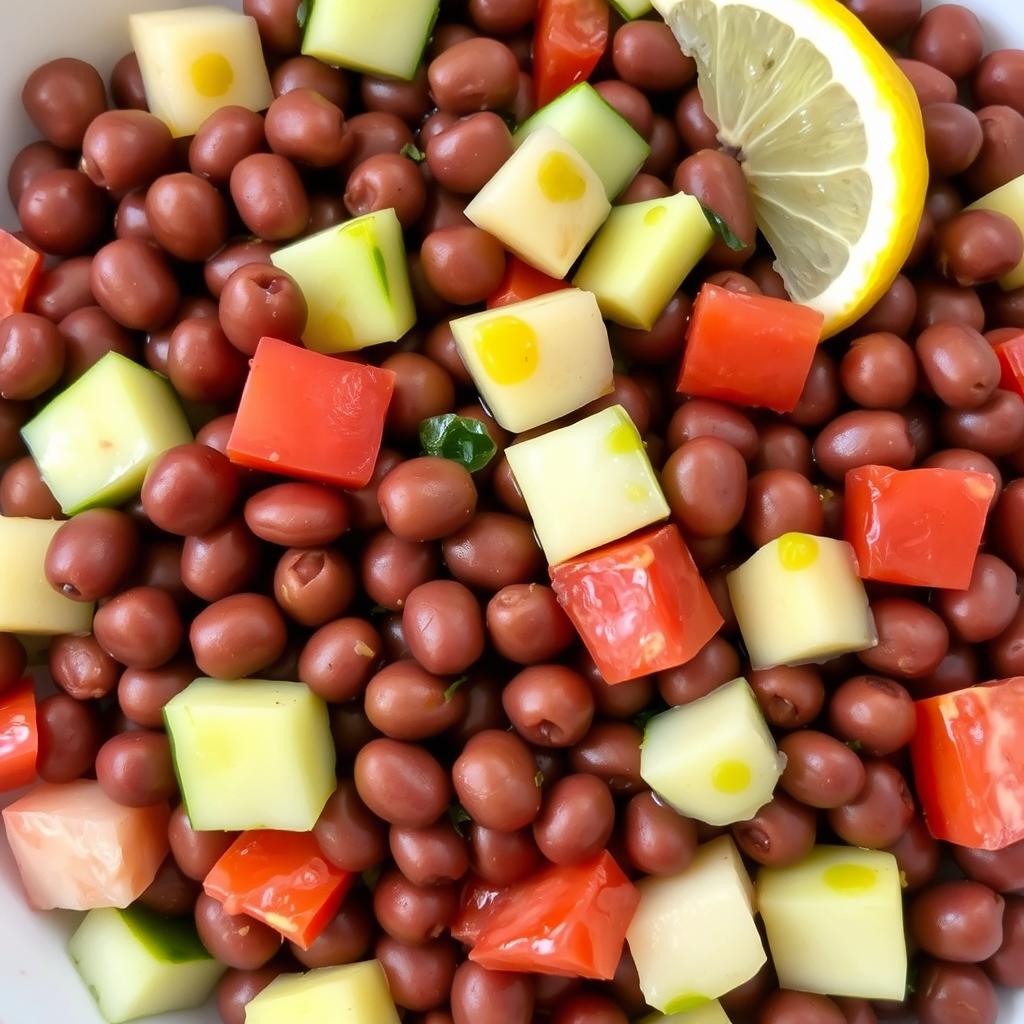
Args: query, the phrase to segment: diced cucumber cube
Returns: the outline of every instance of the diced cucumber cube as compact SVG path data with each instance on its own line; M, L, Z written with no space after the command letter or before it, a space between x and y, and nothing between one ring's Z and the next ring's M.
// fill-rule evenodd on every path
M246 1008L246 1024L399 1024L399 1017L389 990L386 977L379 961L372 960L336 967L320 968L304 974L282 974L251 1001Z
M335 753L325 703L302 683L247 679L231 681L198 678L164 707L164 717L183 800L192 826L198 830L243 830L267 828L289 831L310 831L335 786Z
M566 289L450 321L460 355L493 416L504 429L519 433L563 416L612 391L613 365L607 330L593 294L575 289Z
M4 579L0 587L0 632L49 635L90 631L94 605L90 603L72 601L53 588L46 578L44 569L46 553L51 540L61 525L60 521L0 516L0 562Z
M637 1024L731 1024L730 1020L718 1000L713 1000L698 1008L670 1015L654 1013L640 1019Z
M972 203L967 209L972 210L979 209L997 212L1009 217L1024 234L1024 173ZM1024 287L1024 257L1020 262L999 280L1000 287L1005 290L1013 290Z
M683 192L669 197L615 207L594 239L573 280L574 286L593 292L605 317L625 327L649 330L683 281L709 249L714 239L714 233L697 199Z
M506 450L507 460L531 513L537 533L549 563L553 564L616 540L669 515L669 509L639 433L623 407L615 405L562 428L513 445Z
M611 0L612 5L625 20L633 20L641 17L652 10L653 5L650 0ZM695 1020L693 1024L699 1024Z
M375 74L410 80L414 77L438 14L440 0L312 0L301 51L329 63Z
M55 397L22 430L22 435L39 468L40 473L65 513L70 515L90 507L120 504L138 494L149 465L166 450L192 441L192 432L171 386L163 377L118 353L110 352L96 363L73 384Z
M728 835L701 846L690 866L676 876L643 878L636 884L642 896L626 937L639 974L641 988L647 1003L670 1016L698 1009L753 977L767 959L754 919L753 888L735 844Z
M166 123L175 137L191 136L212 113L224 106L235 105L258 111L266 109L274 98L255 20L223 6L206 6L131 14L129 20L132 44L138 58L150 111Z
M842 846L819 846L800 863L786 868L761 868L757 881L757 896L780 986L822 994L885 1000L902 1000L905 994L907 969L899 866L893 854Z
M842 540L790 532L765 545L726 577L730 596L752 667L756 670L778 666L824 661L842 654L872 648L878 640L864 585L858 576L851 546Z
M100 909L90 911L70 939L68 950L77 971L95 999L104 1018L111 1024L118 1024L141 1017L199 1006L207 1000L226 967L211 957L200 941L191 918L165 918L137 905L124 910Z
M552 128L541 126L529 136L466 207L465 214L470 221L493 235L524 261L551 277L563 279L609 213L610 206L601 181L590 165L576 149Z
M643 165L650 153L650 146L621 115L586 81L570 89L540 109L519 126L513 137L514 146L520 146L533 134L545 127L553 129L583 157L599 177L610 201L623 191Z
M657 794L682 813L718 827L749 819L769 800L782 771L782 760L748 681L738 677L699 699L658 714L648 721L641 750L641 775Z
M308 318L303 340L308 348L325 353L350 351L401 338L415 323L416 316L407 270L405 246L400 225L394 210L389 208L329 228L273 253L272 262L297 280L308 304Z

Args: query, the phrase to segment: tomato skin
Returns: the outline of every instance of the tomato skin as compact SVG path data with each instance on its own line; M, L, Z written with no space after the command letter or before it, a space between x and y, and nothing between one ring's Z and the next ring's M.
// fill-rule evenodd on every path
M639 901L639 893L606 850L590 860L579 864L550 867L509 888L483 926L468 958L489 969L528 972L611 981L621 956L627 928Z
M506 271L498 290L487 300L486 307L490 309L526 300L571 287L567 282L550 277L514 256L508 255L506 263Z
M911 746L916 786L929 830L935 838L974 849L1000 850L1024 838L1024 677L1014 677L917 701L917 730Z
M724 622L676 525L666 525L550 567L551 584L560 604L570 617L605 681L612 685L679 665L691 659L715 634Z
M354 879L354 874L336 867L324 857L313 834L260 830L244 832L225 852L204 879L203 886L207 895L221 902L227 914L246 914L273 928L306 950L334 916Z
M999 387L1008 390L1024 397L1024 332L1016 337L995 346L995 351L1001 367L1001 378Z
M824 315L805 306L776 298L743 294L706 283L694 303L677 391L688 395L715 399L740 405L766 408L781 413L793 411L799 399L821 336Z
M36 717L36 702L32 680L26 678L0 695L0 792L18 789L35 779L38 750L38 737Z
M538 108L545 105L574 85L589 78L608 45L610 13L606 0L540 0L536 23L533 53L533 73Z
M227 447L229 458L238 465L319 481L346 488L361 488L370 481L379 452L386 413L394 388L395 375L391 371L317 353L277 339L263 338L257 347Z
M11 314L23 311L29 294L34 283L41 271L43 258L39 252L22 242L14 235L0 228L0 321Z
M969 584L996 485L992 478L984 473L938 468L924 468L900 471L888 467L871 465L850 470L845 477L845 538L854 549L861 578L915 586L964 590Z

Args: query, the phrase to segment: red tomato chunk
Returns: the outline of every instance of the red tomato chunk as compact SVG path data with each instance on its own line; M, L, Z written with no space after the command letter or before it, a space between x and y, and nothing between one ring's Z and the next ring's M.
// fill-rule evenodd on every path
M510 888L500 900L468 956L487 969L528 972L605 980L611 980L621 955L626 930L639 901L639 893L606 850L592 860L569 866L553 866Z
M353 881L354 874L336 867L324 857L313 834L258 830L244 833L224 852L202 884L207 895L221 902L226 913L233 915L244 913L280 932L283 936L306 949L331 921Z
M466 945L473 945L477 942L487 923L498 908L501 900L507 890L472 877L463 884L459 911L450 928L452 937Z
M38 251L26 245L13 235L0 228L0 320L24 310L27 298L32 286L42 269L42 256Z
M534 81L538 108L548 103L574 85L589 78L604 52L608 41L610 13L606 0L540 0L536 23L533 52Z
M848 471L845 482L845 538L854 549L861 578L915 586L964 590L969 584L996 483L985 473L937 468L925 468L901 471L882 466L870 465Z
M388 370L334 358L271 338L263 338L258 345L228 444L228 456L237 464L281 474L316 480L347 488L361 488L369 482L379 453L385 417L394 387L394 374Z
M935 838L975 849L999 850L1024 838L1024 677L1016 677L946 694L917 702L917 729L911 748L918 793L930 832Z
M17 789L29 783L35 778L38 747L38 736L36 724L36 704L32 681L28 678L0 695L0 792Z
M550 567L552 586L562 607L569 615L606 682L617 683L677 666L691 659L716 633L724 622L677 528L670 524Z
M1024 333L1021 334L997 345L995 351L1001 365L1001 378L999 387L1013 392L1024 397Z
M523 301L570 287L567 282L550 277L514 256L507 256L505 273L498 290L486 301L487 308L494 308Z
M798 402L819 341L824 320L823 314L804 306L774 298L744 294L713 285L704 285L695 301L688 331L677 392L749 406L764 407L780 413L791 412Z

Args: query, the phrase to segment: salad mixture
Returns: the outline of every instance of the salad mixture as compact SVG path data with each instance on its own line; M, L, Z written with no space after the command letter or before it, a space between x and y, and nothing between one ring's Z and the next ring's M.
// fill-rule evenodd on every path
M993 1024L999 986L1024 987L1024 233L1024 49L983 53L983 27L968 7L907 0L653 0L504 0L251 0L132 15L131 46L108 80L73 56L43 64L24 83L23 104L41 137L17 154L7 181L21 226L0 234L0 769L4 831L31 906L82 912L66 951L109 1024L214 1002L223 1024L867 1024L896 1015L932 1024Z

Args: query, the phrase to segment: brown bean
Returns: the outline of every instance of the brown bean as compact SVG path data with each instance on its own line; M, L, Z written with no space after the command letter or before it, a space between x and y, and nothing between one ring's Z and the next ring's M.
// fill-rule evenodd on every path
M393 826L389 834L389 846L397 867L410 882L418 886L444 885L457 881L465 875L469 867L468 849L465 841L449 822L439 822L433 825L421 828L404 828Z
M975 195L984 195L1024 173L1024 116L1011 106L993 105L976 110L982 128L983 140L980 152L974 162L964 175L967 185Z
M594 87L601 97L627 121L641 137L646 138L650 135L653 124L653 109L650 101L640 90L619 79L609 79L595 83Z
M992 51L984 56L976 69L973 81L973 95L979 106L1008 105L1024 115L1024 103L1022 89L1024 85L1024 58L1020 49L1001 49Z
M276 247L271 243L256 239L248 239L230 242L206 263L203 276L207 289L215 299L219 299L228 280L238 269L249 264L270 265L271 256Z
M757 1018L758 1024L845 1024L845 1017L835 1002L825 996L784 989L779 989L766 997L761 1005Z
M979 967L969 964L957 964L928 960L919 969L915 987L914 1006L921 1024L995 1024L999 1014L997 995L991 983Z
M102 727L95 706L63 693L58 693L40 700L36 709L38 742L37 773L44 782L57 784L70 782L83 776L91 770L102 741Z
M259 542L239 516L228 521L206 534L186 538L181 554L180 569L182 582L193 594L209 602L214 602L241 590L251 581L260 565L261 549Z
M769 724L779 729L795 729L807 725L817 717L824 703L825 693L820 671L812 666L780 666L774 668L749 672L748 678L750 685Z
M966 7L956 4L946 3L925 13L911 35L909 47L910 56L939 69L955 80L960 80L972 72L979 61L983 51L983 30L977 16Z
M956 83L941 70L919 60L897 57L896 62L900 69L908 79L916 94L922 108L937 102L951 103L956 101L957 95Z
M631 723L600 721L594 723L585 737L569 750L569 762L574 771L593 774L604 780L614 794L632 794L645 788L640 773L640 745L642 738L642 732Z
M954 637L964 642L975 643L993 639L1005 630L1013 619L1020 604L1017 575L1012 568L996 556L981 552L977 557L969 586L963 590L939 590L935 592L935 605Z
M561 665L535 665L521 671L509 681L502 693L502 704L509 719L519 734L530 743L543 747L570 747L583 738L590 727L594 712L594 701L586 680L576 672Z
M917 295L914 286L908 278L902 274L897 276L889 288L878 301L854 326L853 330L861 335L876 332L888 332L902 337L908 334L914 324L918 305ZM912 254L913 259L907 259L910 265L920 261L931 244L933 228L930 217L925 214L922 219L924 226L920 254Z
M857 755L840 741L825 733L806 729L789 733L780 740L779 749L788 759L779 784L791 797L813 807L834 809L855 799L865 783L865 769Z
M876 411L859 410L842 414L823 429L814 442L815 459L824 473L834 480L842 480L848 470L871 464L886 465L899 469L907 469L912 465L915 455L906 420L897 413Z
M376 815L392 824L407 827L421 827L432 824L439 818L450 800L451 786L447 773L433 756L420 746L381 737L366 744L356 756L354 771L355 784L361 798Z
M914 394L917 380L917 368L913 349L896 334L879 332L861 336L852 341L840 364L840 377L844 391L860 407L873 409L898 409L910 401Z
M728 533L736 526L743 514L747 480L746 465L740 452L724 440L713 436L695 438L684 443L669 458L661 475L666 497L675 518L689 533L699 537L717 537Z
M904 887L907 892L912 892L931 882L938 872L940 859L939 845L933 838L921 817L915 817L905 833L887 849L895 858L904 880Z
M284 552L275 569L273 583L273 593L279 607L293 620L303 626L315 628L341 616L349 608L356 596L356 577L348 558L335 548L294 548Z
M1006 899L1002 921L1003 938L1000 948L986 962L984 966L990 977L998 984L1018 989L1024 982L1024 901L1019 898Z
M147 110L145 90L137 55L132 51L120 58L114 66L110 78L110 92L117 108Z
M863 675L850 678L834 691L828 710L830 726L835 734L847 742L859 744L859 749L872 756L884 756L892 753L909 743L915 731L916 721L913 701L906 689L894 681L880 677Z
M457 120L449 127L430 138L426 145L427 166L436 182L452 192L463 194L476 194L512 154L511 136L505 122L495 113L482 112Z
M940 272L963 286L974 286L996 280L1015 268L1024 254L1024 240L1018 227L1010 218L1000 213L984 210L965 210L939 226L935 236L936 264Z
M437 228L425 236L421 249L422 268L428 284L442 299L457 305L469 305L483 301L498 289L505 271L505 254L501 243L490 234L472 225Z
M397 870L391 869L382 874L373 891L373 909L378 922L387 933L399 941L417 945L439 937L448 927L458 908L458 889L453 885L417 886L412 883Z
M378 488L378 499L383 517L392 533L406 541L426 541L439 539L457 531L469 522L476 508L477 494L471 475L461 464L439 457L426 456L400 463L381 482Z
M891 846L906 831L914 817L914 799L904 777L896 768L884 761L869 761L864 766L865 781L862 789L853 801L828 811L829 824L839 837L851 845L880 849Z
M106 741L96 754L95 771L100 785L109 798L125 806L144 807L163 802L178 792L168 738L162 732L138 730L117 735Z
M394 389L386 420L386 429L397 438L406 439L418 438L419 426L424 419L452 411L455 404L455 390L453 380L443 368L425 356L415 352L399 352L385 360L381 365L395 374Z
M674 117L676 128L686 147L692 152L716 148L718 144L717 127L706 114L700 94L696 85L683 94L676 107Z
M993 458L1009 455L1021 446L1024 441L1024 401L1015 393L997 388L983 405L973 409L960 410L950 409L941 412L939 420L940 430L944 440L952 446L967 448Z
M174 159L174 144L170 131L160 119L143 110L116 110L103 112L92 121L83 136L81 168L94 184L116 195L122 195L135 189L147 186L170 167Z
M910 933L925 952L951 962L977 963L995 954L1002 942L1003 936L1002 920L1004 904L1003 898L981 883L967 880L940 882L919 894L910 905L908 919Z
M915 25L921 14L921 0L846 0L842 2L860 19L876 38L887 41L906 35Z
M759 548L787 532L822 533L824 525L822 505L817 492L805 476L792 470L772 469L758 474L751 479L746 490L746 505L743 514L743 528L750 540Z
M486 620L488 635L495 648L502 656L520 664L530 665L549 660L569 646L575 635L571 624L550 588L536 583L505 586L493 596L487 605Z
M695 196L708 208L714 211L730 228L744 246L738 250L730 249L723 240L717 238L705 258L716 267L741 267L753 253L756 231L753 208L747 189L745 177L739 164L734 158L711 147L685 158L678 166L673 177L673 188Z
M738 450L745 460L752 459L756 455L758 444L757 432L752 422L740 411L722 403L704 399L691 399L676 410L669 424L666 439L670 448L677 449L687 441L700 437L713 437L723 440Z
M365 805L357 791L358 783L349 779L339 780L338 786L328 799L313 830L314 835L325 857L338 867L348 871L359 872L371 869L384 860L387 850L386 827Z
M572 774L559 779L546 794L539 814L533 823L533 833L539 849L548 860L556 864L572 864L593 857L605 847L612 832L615 820L615 808L609 788L603 781L591 774Z
M440 939L418 945L403 943L387 935L382 935L377 942L374 953L384 969L390 992L397 1006L416 1011L430 1010L447 1001L456 967L455 945L448 939ZM451 1024L451 1017L447 1014L427 1013L420 1019L426 1024Z
M161 530L183 536L205 534L221 525L230 514L238 493L238 476L234 467L223 454L202 444L190 443L170 449L158 457L147 471L141 494L143 507L150 521Z
M130 329L150 331L160 328L172 318L180 302L180 287L171 269L159 251L138 238L123 238L111 242L96 253L91 270L91 288L99 305L118 323Z
M0 514L15 517L21 516L39 519L52 519L63 518L60 506L42 479L37 466L31 456L24 456L9 464L0 477Z
M372 724L385 735L397 740L421 740L437 735L454 725L464 714L466 702L465 694L447 680L427 672L414 661L395 661L379 671L369 682L365 690L364 703L366 714Z
M515 100L519 82L519 64L509 47L493 39L477 37L456 43L431 61L428 67L428 79L432 96L438 107L456 114L463 115L478 111L507 109Z
M983 138L980 122L971 110L957 103L933 103L923 108L926 149L932 173L938 176L952 176L962 173L973 163L981 149Z
M310 88L296 88L276 98L267 111L265 119L266 138L272 151L290 160L316 168L327 168L341 163L350 151L353 141L347 129L344 114L340 108L320 93Z
M489 592L493 592L507 586L526 582L538 575L543 564L543 557L530 525L518 517L498 512L478 512L463 528L445 538L442 547L444 560L450 573L463 584Z
M179 805L171 813L168 829L168 837L171 853L176 863L185 876L201 882L237 837L237 833L227 832L197 831L192 828L183 805Z
M273 241L290 239L302 233L309 219L308 199L302 182L293 164L280 155L257 153L245 157L233 168L230 178L230 193L240 216L248 229L261 238Z
M76 600L91 602L110 595L124 579L139 555L139 539L135 526L126 514L112 509L92 509L81 513L61 526L52 539L47 550L44 571L51 585L67 597Z
M60 256L74 255L92 246L102 234L107 213L105 196L84 174L76 170L56 169L41 175L25 188L20 197L17 210L19 220L29 240L42 251Z
M128 668L122 673L117 686L117 695L119 707L127 719L142 727L156 729L163 726L162 710L165 704L183 690L194 680L197 674L194 666L184 662L174 662L156 669L140 669Z
M469 589L455 581L435 580L416 587L409 595L402 613L402 624L412 655L429 671L441 675L454 675L462 672L480 658L484 648L484 634L483 617L478 602Z
M349 525L348 511L342 494L318 485L303 483L284 483L271 486L252 496L245 504L245 522L255 535L266 542L289 547L306 547L331 543L343 534Z
M616 71L622 79L635 87L648 91L674 91L682 89L695 77L696 67L693 59L682 53L668 26L661 23L638 20L626 23L615 32L612 50L612 59Z
M279 64L272 74L271 82L275 98L293 90L302 88L315 90L341 109L345 109L349 102L350 86L347 74L342 69L333 67L315 58L304 55L298 55L290 58Z
M24 191L37 179L50 171L72 168L71 156L49 142L40 140L30 144L19 150L10 166L7 179L8 193L12 206L16 208Z
M732 834L741 851L757 863L773 867L785 867L802 860L813 848L816 837L816 815L812 809L778 792L771 801L760 808L754 817L732 826Z
M270 665L283 653L286 643L286 624L276 604L267 596L250 593L237 593L221 599L209 605L195 617L189 631L189 639L196 664L208 676L220 679L236 679L248 676Z
M376 927L369 898L357 889L350 893L335 916L305 950L296 943L289 943L289 951L303 966L311 969L342 965L356 962L365 958L372 946Z
M263 966L275 955L281 944L280 934L264 924L244 914L228 915L218 901L201 892L196 903L195 916L196 927L201 941L214 957L230 967L247 970L254 970Z
M517 736L496 730L486 730L469 739L453 766L452 776L457 796L474 821L488 828L510 832L528 826L536 817L540 808L541 798L536 765L528 747Z
M176 652L183 638L183 627L179 613L172 598L163 590L150 586L139 586L123 592L105 604L96 612L93 627L97 641L113 657L129 667L148 669L158 667L168 661Z
M924 677L934 670L948 649L949 637L946 626L937 614L919 603L904 598L892 597L875 601L871 607L878 634L878 643L876 647L858 653L858 657L868 668L885 675L911 679Z
M106 92L102 78L91 64L72 58L60 58L48 62L35 69L26 80L21 93L22 104L36 127L49 141L63 149L76 150L81 148L83 138L90 123L106 109Z
M720 635L711 639L695 656L681 666L658 673L657 683L660 694L667 703L674 706L689 703L706 695L723 683L737 677L740 672L740 660L735 648Z
M690 864L697 849L697 828L693 821L680 815L653 793L647 792L632 797L626 806L622 827L623 839L628 857L635 867L646 874L659 875L673 875L683 870Z

